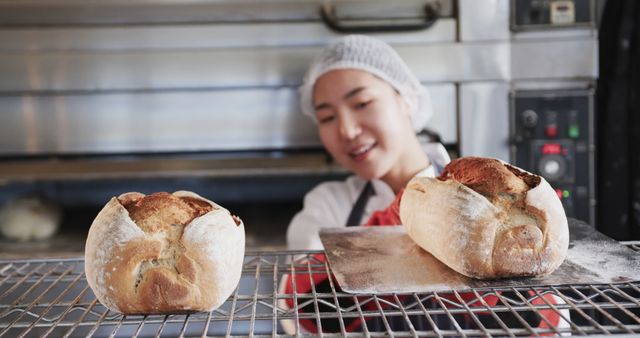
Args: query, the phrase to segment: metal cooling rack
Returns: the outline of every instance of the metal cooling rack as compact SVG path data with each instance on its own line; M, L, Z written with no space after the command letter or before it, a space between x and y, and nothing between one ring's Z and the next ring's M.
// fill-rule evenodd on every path
M186 337L241 336L258 337L351 336L390 337L443 336L470 337L564 335L611 335L640 333L640 282L617 284L475 289L462 292L417 294L411 293L356 297L339 291L331 279L327 279L327 289L313 288L310 293L283 294L278 291L280 281L293 271L296 278L309 278L315 274L331 272L328 264L318 259L322 252L255 252L246 255L241 282L233 294L222 307L209 313L178 314L174 315L123 316L108 310L97 301L85 281L82 259L0 261L0 337L131 337ZM305 322L322 327L324 332L312 333L299 324ZM558 326L547 320L548 314L559 315L562 320ZM628 246L640 252L640 242L624 242ZM547 300L550 294L560 301L553 304ZM349 324L359 320L365 324L354 327ZM288 299L293 301L293 309L285 305ZM489 297L497 297L497 302L490 305Z

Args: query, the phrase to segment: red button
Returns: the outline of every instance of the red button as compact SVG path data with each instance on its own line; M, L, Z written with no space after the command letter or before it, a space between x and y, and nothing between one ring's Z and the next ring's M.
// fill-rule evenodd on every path
M549 144L544 144L542 148L542 153L546 155L557 155L561 153L562 149L561 145L556 143L547 143Z
M563 191L560 189L556 189L556 193L561 200L563 197Z
M557 135L557 126L555 125L548 125L546 128L546 133L547 137L556 137Z

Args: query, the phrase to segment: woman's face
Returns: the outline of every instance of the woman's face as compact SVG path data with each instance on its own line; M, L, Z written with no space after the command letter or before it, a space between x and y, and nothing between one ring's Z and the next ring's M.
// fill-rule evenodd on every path
M316 81L313 94L315 111L319 127L319 135L325 147L337 162L365 179L378 179L389 173L398 162L406 148L407 140L414 135L410 119L409 107L403 98L386 82L367 72L353 69L331 70Z

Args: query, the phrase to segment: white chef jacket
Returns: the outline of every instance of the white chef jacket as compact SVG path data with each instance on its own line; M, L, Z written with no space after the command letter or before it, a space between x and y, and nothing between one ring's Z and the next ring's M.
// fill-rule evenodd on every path
M319 237L319 231L323 228L334 228L345 227L352 208L363 189L367 181L356 175L351 175L343 181L334 181L321 183L304 196L303 209L295 215L289 225L287 232L287 245L289 250L322 250L323 246ZM381 180L371 180L376 195L371 196L365 208L361 221L366 222L375 211L383 210L393 202L396 196L391 187ZM441 143L429 143L422 146L430 161L431 165L416 175L418 176L435 177L434 165L442 169L451 159Z

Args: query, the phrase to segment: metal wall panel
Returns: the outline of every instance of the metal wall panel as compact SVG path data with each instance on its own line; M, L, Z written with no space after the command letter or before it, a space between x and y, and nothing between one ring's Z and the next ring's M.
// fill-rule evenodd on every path
M158 26L76 27L22 28L0 29L0 51L82 51L137 50L158 49L162 50L175 49L195 50L204 48L265 47L322 46L341 35L332 31L324 25L316 22L297 22L293 23L259 23L223 24L162 25ZM392 44L417 44L451 42L456 40L456 20L443 18L426 30L398 33L372 34Z
M550 41L557 40L578 39L582 40L592 38L597 38L598 35L596 30L582 27L583 28L565 28L558 30L525 31L516 32L511 35L512 40L541 40Z
M236 90L214 92L170 92L133 94L129 93L102 95L40 96L8 97L0 98L0 105L5 111L3 120L13 124L4 124L0 146L4 154L76 153L232 150L281 148L292 145L301 147L315 144L315 126L301 114L292 114L289 103L295 100L293 90Z
M475 0L458 0L458 5L460 28L460 41L466 41L499 40L509 40L511 33L509 29L509 19L510 11L509 0L485 0L481 1Z
M509 162L509 96L510 85L506 82L483 82L464 84L460 85L460 151L462 156L482 156L498 158L504 161Z
M426 85L430 93L434 113L431 119L428 123L428 128L432 129L438 133L442 139L443 143L451 145L458 143L458 119L457 89L455 84L434 84Z
M174 50L147 52L125 51L87 52L41 52L37 53L7 52L0 54L0 72L4 75L0 85L0 91L61 91L80 90L84 91L107 90L159 89L164 88L237 87L278 86L298 84L312 57L317 50L308 48L276 49L240 48L242 49L216 49Z
M3 75L0 85L0 91L11 92L31 91L116 90L212 87L220 88L239 87L289 86L299 85L308 66L315 55L320 51L321 47L293 47L289 48L242 48L151 51L117 51L95 52L90 51L28 52L6 52L0 54L0 71ZM508 50L506 45L490 46L475 46L469 50L455 44L429 44L412 46L396 46L398 50L422 82L440 82L459 81L462 77L474 79L505 77L509 64L504 55ZM487 63L485 67L471 67L476 57Z
M453 11L453 0L395 0L391 2L386 0L205 0L111 0L107 1L97 0L78 1L74 0L0 0L0 21L5 25L19 26L32 25L101 25L188 23L201 22L243 22L307 21L320 19L320 7L328 2L336 7L336 15L340 18L415 17L422 15L424 6L428 3L437 7L441 16L452 17Z
M0 85L0 91L10 92L31 91L44 91L138 89L217 87L250 87L298 85L307 67L321 47L297 47L275 48L219 48L188 50L122 51L70 51L6 52L0 53L0 71L3 75ZM465 44L452 43L415 45L399 44L394 46L422 82L457 82L541 78L581 78L597 76L597 57L584 57L585 53L594 54L598 44L595 38L565 40L523 40L510 43L497 41Z
M0 136L0 155L20 155L96 153L159 152L281 149L312 147L320 146L316 128L310 119L299 113L297 91L292 88L275 89L255 89L208 91L178 91L168 92L22 96L0 96L0 111L2 124ZM446 143L456 143L456 129L455 90L454 85L429 85L436 114L429 125L440 134Z
M559 39L549 39L513 41L511 54L512 66L512 79L563 79L598 78L598 41L596 37L585 37L583 38Z

